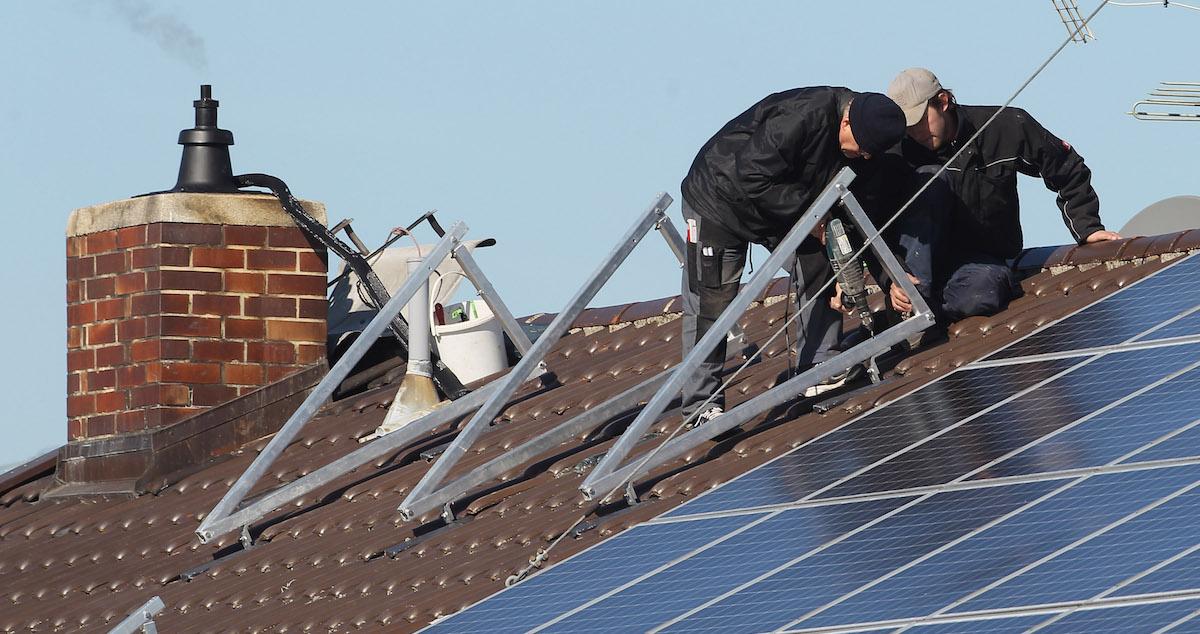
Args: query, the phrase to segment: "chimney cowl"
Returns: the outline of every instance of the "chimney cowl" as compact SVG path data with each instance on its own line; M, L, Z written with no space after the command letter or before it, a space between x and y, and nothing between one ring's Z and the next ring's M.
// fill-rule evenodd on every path
M211 97L211 85L201 85L201 97L193 102L195 113L195 128L182 130L179 134L178 143L184 146L177 183L171 192L204 192L229 193L238 191L233 179L229 148L234 143L232 131L218 128L218 112L219 102Z

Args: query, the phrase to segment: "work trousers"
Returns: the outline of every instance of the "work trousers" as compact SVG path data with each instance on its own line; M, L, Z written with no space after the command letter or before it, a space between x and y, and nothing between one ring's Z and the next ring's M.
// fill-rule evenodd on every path
M750 243L737 239L698 215L685 200L681 208L687 229L687 257L682 286L682 338L684 356L704 336L738 293ZM826 289L820 298L805 307L797 321L797 333L794 346L798 367L802 369L836 355L835 347L841 335L842 317L828 305L833 289ZM710 397L714 397L704 409L714 406L725 408L724 394L718 392L727 355L727 341L723 336L682 390L683 414L688 417ZM796 294L801 306L829 279L832 273L822 245L812 237L806 239L788 265L788 273L795 266Z
M953 236L953 214L962 212L960 204L945 180L947 172L929 187L897 223L898 253L911 273L918 279L917 289L930 306L942 326L972 316L1000 313L1021 292L1011 269L1003 259L986 253L965 249L955 243ZM922 182L937 171L935 165L918 169Z

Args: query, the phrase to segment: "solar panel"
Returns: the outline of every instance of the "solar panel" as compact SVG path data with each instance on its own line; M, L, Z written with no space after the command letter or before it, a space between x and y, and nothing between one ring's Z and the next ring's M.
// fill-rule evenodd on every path
M1199 293L1186 297L1200 259L1191 257L1015 345L1007 363L960 368L650 522L634 528L435 625L433 631L698 631L1025 632L1192 630L1200 628L1200 470L1200 343L1192 342L1073 355L1074 347L1197 334ZM1063 359L1015 359L1045 352L1067 353ZM1099 331L1118 329L1118 339Z
M991 355L988 359L1010 358L1117 344L1135 338L1163 322L1200 306L1200 290L1195 282L1200 276L1200 259L1197 255L1187 257L1124 289Z
M679 507L665 516L672 517L792 502L805 498L966 418L995 405L1075 365L1078 361L1058 359L1014 366L958 370L899 400L877 409L777 459Z

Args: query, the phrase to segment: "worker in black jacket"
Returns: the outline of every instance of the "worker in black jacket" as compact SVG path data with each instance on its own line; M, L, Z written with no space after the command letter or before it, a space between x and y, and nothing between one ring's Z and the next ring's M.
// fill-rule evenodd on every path
M1119 235L1104 228L1099 215L1099 199L1091 184L1091 172L1072 146L1046 130L1023 109L1006 107L942 174L924 195L926 201L898 221L899 246L914 283L943 324L975 315L990 315L1004 309L1020 290L1007 263L1023 249L1016 175L1041 176L1047 188L1058 194L1057 202L1066 226L1079 244L1118 239ZM907 135L902 144L903 157L927 180L997 112L998 106L962 106L928 69L912 68L901 72L889 86L888 95L900 105L906 115ZM889 292L894 307L901 312L911 310L910 298L895 284Z
M726 124L700 150L682 184L683 213L687 226L688 257L682 293L684 302L683 339L685 353L700 340L737 294L750 242L774 249L841 168L880 154L900 141L905 129L902 111L891 99L879 93L858 93L839 87L798 88L768 96ZM840 334L841 318L824 299L813 302L803 315L803 332L798 343L798 365L807 365L827 359ZM724 411L724 394L716 394L727 353L724 338L683 391L684 414L690 417L707 398L714 397L694 422L701 424ZM804 289L815 289L828 280L830 269L819 240L810 236L797 251L798 273ZM823 235L822 227L814 235Z

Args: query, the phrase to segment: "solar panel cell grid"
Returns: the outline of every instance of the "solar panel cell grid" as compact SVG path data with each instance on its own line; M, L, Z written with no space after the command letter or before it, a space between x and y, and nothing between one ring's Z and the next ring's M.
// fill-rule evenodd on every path
M959 371L880 409L874 411L827 435L796 449L783 457L697 498L666 515L670 517L798 501L953 424L1001 401L1076 364L1079 360L1052 360L1038 363Z
M946 493L930 497L835 545L816 553L721 600L711 604L669 627L664 631L761 631L781 627L816 610L863 585L977 529L994 519L1021 506L1053 489L1053 484L1040 482L1026 484Z
M1078 361L1078 368L999 407L947 429L944 433L818 496L827 498L941 484L953 481L1033 442L1197 361L1200 357L1200 345L1190 345L1107 354L1093 361Z
M433 625L428 631L460 632L464 631L523 632L550 619L564 611L579 606L598 594L610 590L709 542L722 537L759 517L754 514L732 517L712 518L679 524L653 525L635 527L605 543L604 547L588 550L567 562L510 589L477 606Z
M911 498L895 498L887 500L801 509L782 512L719 544L715 544L655 575L554 624L553 631L622 631L639 632L646 631L769 571L836 539L908 502Z
M1148 633L1155 632L1189 615L1200 608L1200 601L1186 601L1179 601L1087 610L1075 611L1037 631L1042 634L1063 634L1085 632L1117 632L1132 633L1143 632Z
M1104 465L1136 451L1124 462L1139 462L1193 456L1200 452L1200 428L1193 428L1174 436L1169 436L1200 420L1200 369L1193 369L1062 432L1041 442L974 475L971 479L1024 475ZM1163 439L1161 443L1152 445L1158 439Z
M806 626L911 618L932 614L982 588L1020 570L1172 492L1178 485L1179 478L1143 471L1099 476L1077 481L1060 481L1048 497L978 534L898 574L805 622ZM1200 476L1199 466L1187 472L1192 477Z
M1116 344L1136 337L1151 327L1200 305L1200 290L1194 282L1200 278L1200 257L1193 255L1175 263L1150 277L1024 339L988 357L992 359L1009 358Z

